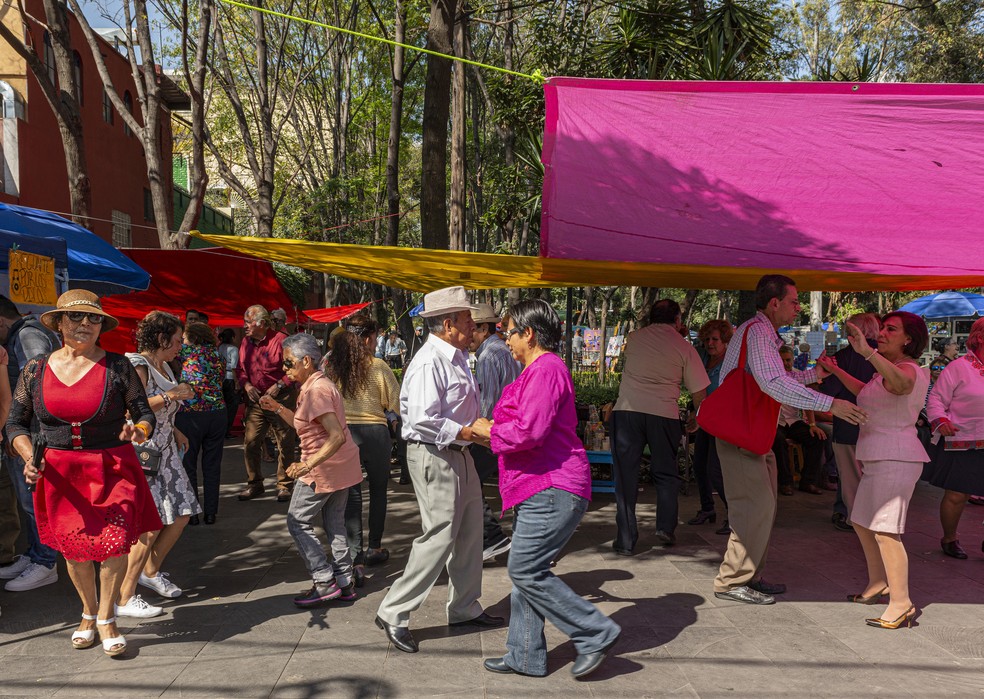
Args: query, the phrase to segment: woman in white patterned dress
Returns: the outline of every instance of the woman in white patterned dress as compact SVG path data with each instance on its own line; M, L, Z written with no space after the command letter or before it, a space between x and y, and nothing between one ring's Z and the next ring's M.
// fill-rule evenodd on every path
M146 476L164 527L158 532L147 534L131 549L126 577L122 586L117 614L146 618L164 613L162 608L148 604L135 591L138 584L154 591L163 597L176 598L183 592L161 570L164 560L179 538L190 517L202 512L182 464L182 455L188 444L187 438L173 426L180 402L193 396L193 389L185 383L178 383L168 363L176 357L182 345L183 325L177 316L154 310L139 323L136 331L139 354L127 354L144 384L150 406L154 411L159 425L148 444L162 452L157 474Z

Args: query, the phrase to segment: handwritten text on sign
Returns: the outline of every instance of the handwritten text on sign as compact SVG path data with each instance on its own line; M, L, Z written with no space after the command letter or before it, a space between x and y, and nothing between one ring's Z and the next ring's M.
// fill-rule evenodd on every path
M9 261L10 297L13 302L18 303L53 306L57 300L57 294L55 278L55 262L53 258L29 253L19 250L9 250Z

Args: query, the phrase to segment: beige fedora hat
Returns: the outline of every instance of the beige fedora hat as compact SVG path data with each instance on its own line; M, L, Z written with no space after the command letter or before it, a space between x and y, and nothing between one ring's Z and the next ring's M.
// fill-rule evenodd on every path
M478 324L487 323L497 323L500 321L500 317L495 313L493 308L490 304L484 303L478 303L475 310L472 311L473 321Z
M118 326L118 321L103 310L98 296L92 292L82 289L74 289L65 292L58 298L55 309L43 313L40 317L41 322L47 327L57 331L58 318L62 313L75 312L100 315L105 318L101 326L102 332L109 332Z
M470 303L464 288L460 285L437 290L426 294L424 298L424 309L418 314L422 317L429 317L466 310L471 311L476 310L476 306Z

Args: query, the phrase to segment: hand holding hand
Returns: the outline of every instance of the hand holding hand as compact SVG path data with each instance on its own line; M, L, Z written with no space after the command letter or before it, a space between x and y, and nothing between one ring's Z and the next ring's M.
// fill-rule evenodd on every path
M194 397L195 393L194 389L187 383L182 382L169 391L167 393L172 400L188 400Z
M831 412L834 416L842 419L852 424L861 425L865 424L867 420L867 413L856 405L847 400L839 399L834 399L831 408Z
M838 365L836 359L827 355L825 350L816 358L816 370L818 377L822 379L833 374Z
M479 439L486 440L490 439L490 433L492 422L485 418L478 418L470 427L471 430L474 437Z

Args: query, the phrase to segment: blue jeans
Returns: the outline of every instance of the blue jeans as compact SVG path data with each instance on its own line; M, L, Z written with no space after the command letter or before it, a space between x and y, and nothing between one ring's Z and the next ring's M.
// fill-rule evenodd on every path
M581 655L598 651L613 641L621 631L620 627L572 590L551 571L551 562L555 560L572 535L587 509L588 500L555 487L540 492L516 506L508 570L513 586L510 598L511 612L507 642L506 665L527 675L544 676L547 670L544 619L548 620L571 639L577 651Z
M287 528L315 584L329 584L334 581L339 587L345 587L352 583L352 561L346 541L344 514L349 492L347 488L329 493L316 493L313 486L296 480L293 490L287 517ZM333 556L329 558L317 536L314 525L319 519L329 542Z
M57 561L58 551L40 542L35 516L33 496L28 490L23 471L24 467L24 460L18 456L11 457L4 452L2 459L8 470L15 489L19 504L26 517L27 525L28 549L25 555L33 562L44 566L50 569L54 567Z

